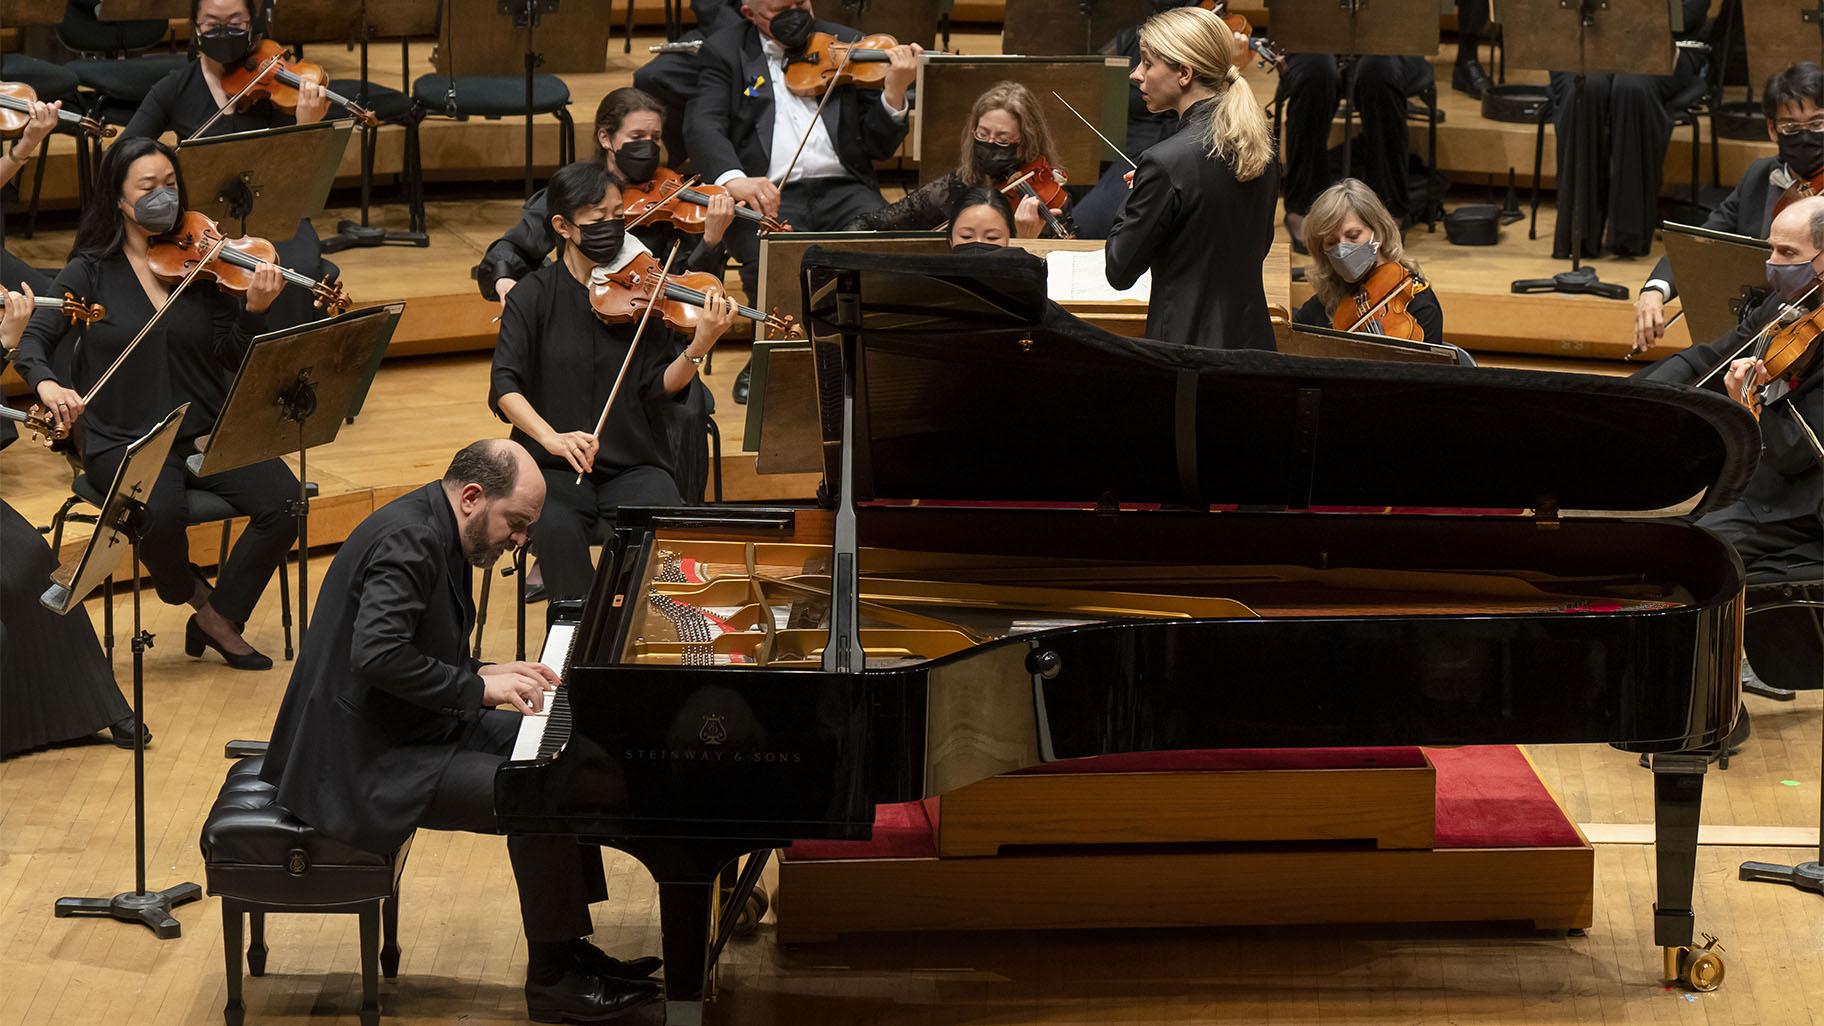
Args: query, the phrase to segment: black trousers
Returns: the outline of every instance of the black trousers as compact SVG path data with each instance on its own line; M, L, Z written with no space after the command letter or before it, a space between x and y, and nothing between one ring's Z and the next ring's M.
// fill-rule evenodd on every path
M236 511L251 521L224 561L209 605L228 620L245 623L295 539L295 523L287 503L298 495L298 481L282 460L271 460L203 478L191 474L182 460L193 448L183 441L175 446L159 474L148 504L140 555L161 600L174 606L186 603L193 596L196 578L191 571L187 543L186 491L208 491L226 500ZM104 490L125 457L124 446L85 456L85 469L91 480Z
M1580 102L1584 109L1582 135L1573 146L1569 137L1573 74L1553 71L1550 82L1557 144L1558 216L1554 239L1554 259L1569 259L1575 218L1583 222L1583 256L1598 256L1604 248L1618 256L1647 255L1659 220L1657 202L1663 180L1663 168L1674 126L1668 103L1694 87L1702 77L1701 59L1691 51L1679 51L1673 75L1661 76L1596 74L1586 76ZM1589 202L1578 208L1569 159L1573 148L1593 183L1588 190Z
M799 231L838 231L857 217L886 206L876 185L856 179L831 177L796 181L781 189L780 217ZM750 305L757 302L758 263L760 245L759 236L749 221L739 221L729 229L726 238L728 251L740 263L739 274Z
M1717 534L1734 547L1746 570L1750 583L1766 580L1781 580L1824 563L1824 522L1815 516L1769 521L1758 520L1746 501L1738 501L1697 519L1696 524Z
M588 905L606 898L605 876L599 848L582 845L573 836L509 836L507 845L517 887L525 935L529 942L560 942L589 936L593 931ZM499 834L494 808L495 773L511 751L522 718L521 714L490 708L468 729L439 782L419 827L429 829Z
M666 53L656 55L633 74L633 86L653 96L665 106L663 137L668 165L675 168L683 163L687 154L682 127L686 104L696 95L699 69L696 55L684 53ZM700 29L692 29L678 38L680 42L698 41L705 37Z
M1368 184L1395 217L1405 217L1413 210L1407 182L1409 139L1406 118L1407 98L1424 90L1433 80L1432 66L1425 58L1372 56L1356 59L1354 105L1362 127L1362 138L1352 149L1350 174ZM1338 179L1329 162L1329 129L1344 97L1344 80L1335 57L1324 54L1290 54L1280 82L1285 104L1285 202L1287 213L1306 214L1315 198Z
M621 505L682 505L682 500L677 484L665 468L638 465L611 476L596 471L577 484L574 471L542 469L548 490L542 515L532 529L531 547L538 560L548 596L554 599L582 598L587 594L593 575L589 546L600 537L605 521L610 522Z
M1489 0L1457 0L1457 30L1459 43L1458 62L1465 62L1476 55L1475 48L1490 20L1491 13Z

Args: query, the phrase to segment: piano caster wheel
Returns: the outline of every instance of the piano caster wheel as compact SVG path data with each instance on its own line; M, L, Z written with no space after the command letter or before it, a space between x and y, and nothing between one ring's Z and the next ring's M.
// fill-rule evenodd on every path
M735 923L734 935L738 937L751 937L757 932L763 918L770 906L770 900L764 889L756 887L750 894Z
M1701 947L1684 946L1666 949L1669 977L1676 982L1696 992L1712 992L1718 989L1726 976L1726 966L1721 954L1722 948L1714 935L1704 934L1705 945Z

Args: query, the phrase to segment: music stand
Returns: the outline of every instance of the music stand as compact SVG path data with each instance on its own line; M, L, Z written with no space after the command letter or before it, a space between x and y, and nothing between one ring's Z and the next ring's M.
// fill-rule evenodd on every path
M41 595L41 605L64 616L113 573L123 554L132 554L132 703L136 724L144 724L144 650L152 646L153 636L142 628L139 550L147 503L188 407L188 403L171 412L147 434L130 445L112 480L92 534L82 553L53 572L51 587ZM135 889L108 897L60 897L54 903L54 917L104 916L148 926L160 940L180 937L182 925L170 914L173 906L201 898L201 888L191 881L152 892L146 887L144 730L136 725L134 748L135 847Z
M1740 0L1748 63L1748 81L1755 86L1792 64L1801 61L1824 62L1824 7L1815 2L1806 3L1799 0Z
M1358 332L1349 332L1322 326L1292 323L1286 337L1279 342L1279 352L1292 356L1475 367L1476 363L1469 353L1455 345L1424 342Z
M1343 102L1343 177L1351 176L1354 103L1360 58L1367 56L1435 56L1439 49L1440 31L1436 0L1267 0L1274 40L1283 52L1337 55L1342 66Z
M1734 330L1742 314L1756 306L1767 294L1764 264L1772 248L1767 241L1703 228L1667 222L1661 225L1667 253L1679 286L1679 296L1693 343L1705 343Z
M307 449L333 441L346 417L363 398L405 306L403 302L346 314L262 335L252 341L203 452L186 458L188 470L199 478L295 453L298 457L299 496L288 505L297 523L298 573L298 644L301 649L308 626L308 540Z
M178 20L186 19L191 15L187 0L100 0L94 17L100 21Z
M227 231L237 223L239 234L283 241L297 234L300 222L322 212L352 128L352 121L344 120L226 134L180 143L177 148L188 187L190 208L204 212Z
M1509 286L1514 294L1553 292L1625 300L1629 297L1628 287L1601 282L1594 268L1582 266L1584 213L1597 195L1595 162L1585 156L1594 152L1596 124L1584 106L1586 77L1589 73L1671 74L1675 57L1668 0L1503 0L1502 21L1506 58L1521 68L1574 69L1568 102L1564 165L1570 173L1571 270L1545 279L1518 279ZM1566 216L1566 183L1558 182L1558 217Z
M870 34L888 34L902 43L918 43L929 49L934 46L938 35L940 21L939 0L828 0L817 7L820 16Z
M1122 29L1139 23L1155 11L1149 0L1005 0L1001 53L1032 56L1050 56L1070 54L1092 54Z

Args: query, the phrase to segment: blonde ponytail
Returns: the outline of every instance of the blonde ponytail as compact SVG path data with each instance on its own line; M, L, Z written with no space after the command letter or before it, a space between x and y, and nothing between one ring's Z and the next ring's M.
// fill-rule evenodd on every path
M1164 11L1149 18L1141 28L1140 43L1157 58L1191 71L1194 81L1201 82L1218 95L1203 142L1207 154L1224 159L1240 182L1258 178L1273 158L1272 132L1266 115L1235 62L1233 35L1224 20L1213 12L1195 6Z

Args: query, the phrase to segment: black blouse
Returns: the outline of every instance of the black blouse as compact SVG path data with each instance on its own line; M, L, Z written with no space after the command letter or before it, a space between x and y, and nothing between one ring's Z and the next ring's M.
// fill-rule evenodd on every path
M228 386L252 338L266 327L265 317L248 312L239 298L209 283L197 282L188 287L78 420L84 458L136 441L182 402L192 404L177 438L189 441L210 431L226 399ZM76 255L56 278L55 294L69 293L106 306L106 318L84 326L72 326L58 310L38 310L26 328L16 358L20 373L34 389L47 379L82 392L93 384L153 315L157 307L145 291L124 251L108 256ZM55 353L62 345L76 345L73 381L62 381L53 369Z
M1423 330L1423 341L1434 344L1444 344L1442 307L1437 298L1435 289L1428 286L1416 292L1408 303L1407 309ZM1333 311L1327 311L1318 296L1313 295L1299 309L1294 316L1295 323L1328 327L1333 326Z
M562 262L546 264L520 279L507 298L494 355L488 401L491 409L505 421L499 406L500 396L520 392L551 427L559 432L592 430L622 365L636 329L635 323L605 325L590 308L587 290ZM664 404L682 401L688 388L670 396L664 393L663 374L682 349L680 338L655 319L648 326L602 435L593 469L612 475L642 464L671 470L670 450L663 431ZM541 467L562 471L570 466L515 426L510 437L524 445Z
M524 202L521 220L489 247L477 269L477 279L482 296L489 301L499 302L495 282L502 277L520 281L543 264L562 239L551 227L546 204L546 191L541 189ZM725 245L709 246L702 236L684 232L668 224L643 224L630 231L650 252L662 258L677 240L683 240L679 253L684 254L683 267L673 266L672 271L703 271L722 276L727 261Z
M181 140L187 139L219 109L206 80L200 60L193 60L185 67L171 72L153 86L121 134L123 138L141 136L156 138L170 130ZM295 117L272 104L269 100L262 100L241 111L229 111L211 125L205 137L295 125Z

